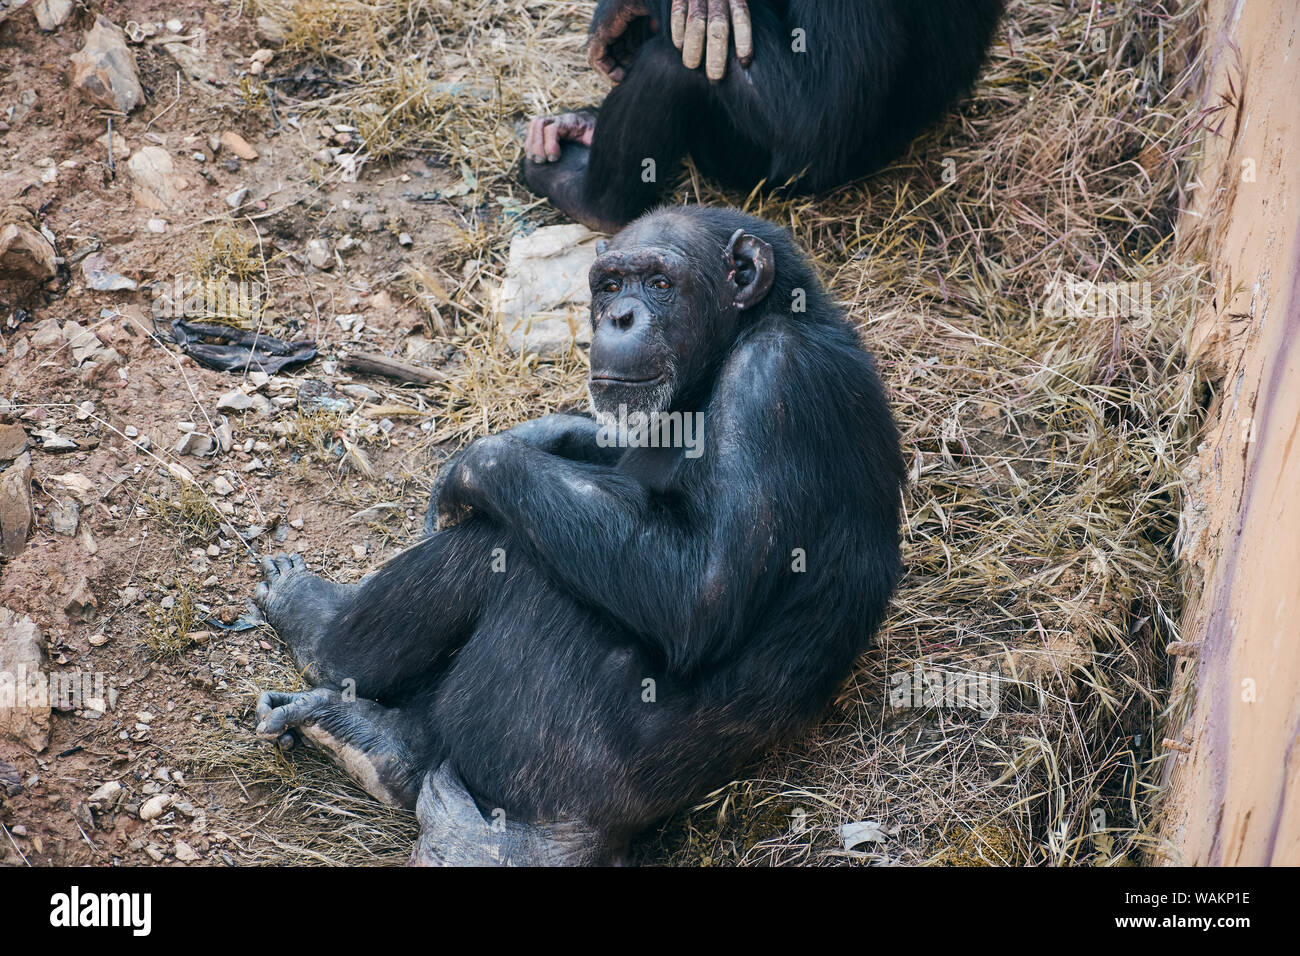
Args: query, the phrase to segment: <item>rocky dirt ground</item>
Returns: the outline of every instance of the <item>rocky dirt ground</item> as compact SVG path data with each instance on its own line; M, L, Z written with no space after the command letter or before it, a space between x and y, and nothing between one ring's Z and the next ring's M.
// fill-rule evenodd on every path
M420 392L389 379L348 373L338 361L344 350L360 349L437 365L448 356L430 341L439 319L400 278L416 267L428 290L442 275L472 296L478 262L455 251L470 210L453 198L458 174L417 158L372 166L361 182L348 181L355 144L350 130L294 120L285 104L313 82L310 71L288 80L270 102L255 82L276 46L234 5L146 0L86 5L41 1L23 9L0 3L0 204L13 228L0 267L0 457L6 557L0 567L0 601L8 640L23 632L40 645L56 672L92 675L106 682L27 729L24 742L0 738L0 861L19 864L232 863L257 854L249 832L218 825L221 808L243 808L255 819L264 791L235 772L203 775L182 743L203 729L233 723L251 732L251 694L275 640L262 630L224 631L241 613L257 577L255 556L275 549L301 551L315 568L352 580L386 560L420 529L439 422ZM169 342L167 319L155 321L155 303L197 278L271 290L270 308L250 307L263 331L314 341L321 357L293 374L251 375L206 369ZM113 43L134 55L140 88L131 87ZM81 69L74 60L84 43L107 58Z

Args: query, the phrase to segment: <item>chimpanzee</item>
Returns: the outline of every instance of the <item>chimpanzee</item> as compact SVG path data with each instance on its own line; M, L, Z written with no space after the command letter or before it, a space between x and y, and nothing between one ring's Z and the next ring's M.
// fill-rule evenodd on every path
M634 835L731 778L743 765L814 721L869 644L900 573L899 524L904 469L896 429L872 360L800 251L779 227L730 210L692 207L649 213L616 236L593 264L589 396L594 416L554 414L475 441L441 467L429 507L441 527L352 587L310 575L298 555L267 559L255 599L316 689L260 695L257 733L291 747L298 733L324 746L378 798L416 809L423 827L414 863L593 863L620 861Z
M590 62L617 83L600 108L533 120L528 130L522 174L525 184L577 221L610 233L654 204L661 186L688 152L703 173L726 186L748 191L763 181L770 188L817 193L868 174L905 149L913 138L974 82L1006 0L688 0L623 0L601 0L591 21ZM729 49L728 34L734 21L736 49Z

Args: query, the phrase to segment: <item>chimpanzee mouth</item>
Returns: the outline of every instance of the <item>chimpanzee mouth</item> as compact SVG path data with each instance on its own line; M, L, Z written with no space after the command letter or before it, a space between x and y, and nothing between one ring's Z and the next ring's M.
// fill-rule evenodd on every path
M589 380L592 385L631 387L648 387L660 384L664 381L666 375L662 373L656 376L647 378L626 378L603 374L593 374Z

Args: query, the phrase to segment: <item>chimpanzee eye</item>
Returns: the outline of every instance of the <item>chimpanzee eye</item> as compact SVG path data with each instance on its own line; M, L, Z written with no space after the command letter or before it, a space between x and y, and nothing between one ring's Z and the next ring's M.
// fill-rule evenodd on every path
M618 279L610 278L605 281L602 285L601 290L606 293L615 293L621 290L621 283Z
M664 291L672 287L670 280L660 274L651 279L649 285L656 290Z

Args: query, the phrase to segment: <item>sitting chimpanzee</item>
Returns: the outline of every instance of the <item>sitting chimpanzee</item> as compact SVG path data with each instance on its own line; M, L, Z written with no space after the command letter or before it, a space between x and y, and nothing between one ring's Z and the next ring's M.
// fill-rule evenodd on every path
M871 359L803 256L782 229L736 212L696 207L647 214L614 238L591 267L590 399L597 418L554 414L473 443L442 466L430 506L442 527L353 587L311 576L298 556L268 558L255 598L316 690L261 695L258 734L290 746L298 734L325 746L373 795L417 810L423 827L415 862L571 863L617 861L637 833L729 779L743 765L816 719L872 638L900 572L899 518L904 471L897 432Z
M867 174L894 156L974 82L1005 0L706 0L684 0L600 0L591 25L590 56L593 65L617 82L601 108L533 120L527 135L523 181L573 219L610 233L654 204L660 188L688 152L702 172L729 187L748 190L759 184L802 192L823 191ZM729 51L728 32L734 18L736 51ZM671 32L661 29L671 14Z

